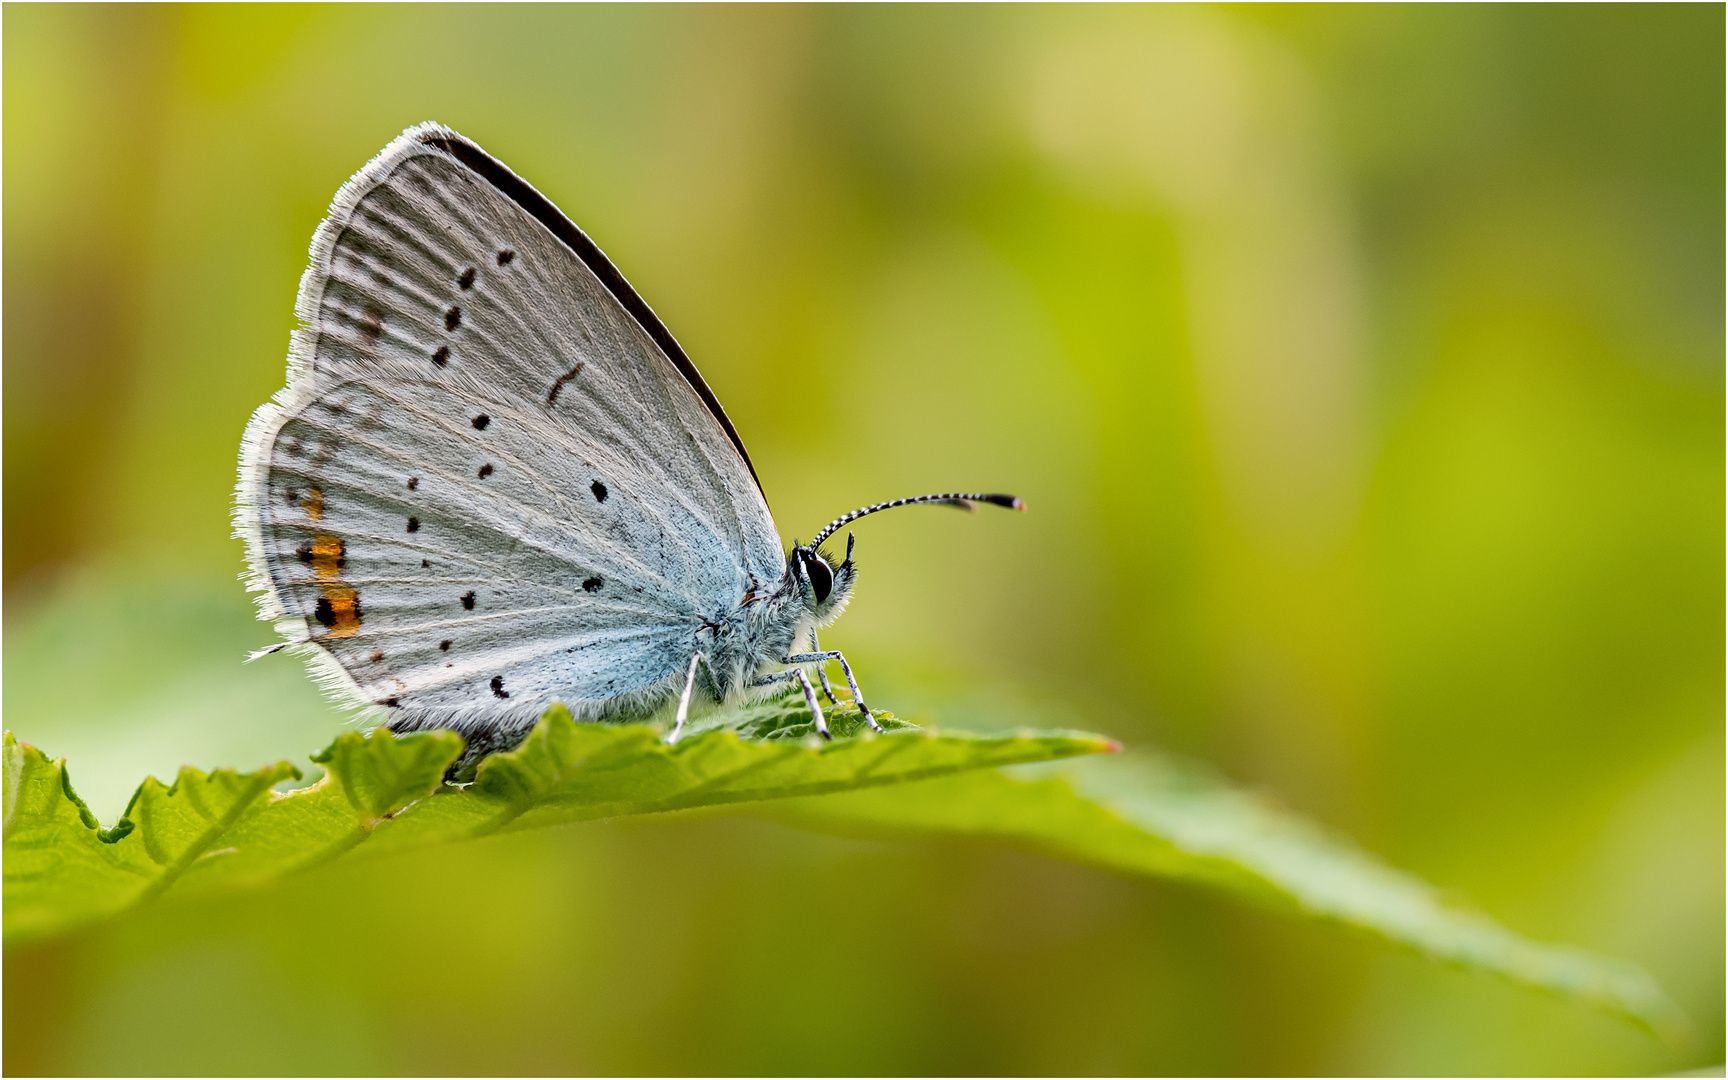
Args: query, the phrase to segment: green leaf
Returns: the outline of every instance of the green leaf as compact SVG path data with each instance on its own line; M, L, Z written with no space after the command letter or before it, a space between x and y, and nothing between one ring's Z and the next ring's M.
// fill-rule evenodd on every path
M344 733L326 750L312 757L312 761L325 766L355 815L361 832L370 832L379 822L437 790L448 767L461 752L464 740L452 732L435 731L394 738L371 738L357 732Z
M63 759L49 760L32 746L17 743L8 731L4 741L5 768L4 879L6 932L8 939L38 936L145 902L176 884L198 858L254 811L275 783L301 774L285 761L247 775L224 769L208 774L185 767L171 788L147 778L115 829L103 831L72 789Z
M182 769L173 787L147 778L118 824L105 832L72 790L63 762L5 736L5 928L8 942L37 939L167 896L262 884L353 851L378 853L580 820L778 799L774 815L800 826L850 833L950 834L992 838L1124 872L1189 880L1286 911L1365 929L1440 961L1496 974L1614 1012L1671 1039L1683 1037L1686 1020L1647 975L1631 965L1522 938L1481 914L1444 903L1429 884L1387 866L1349 842L1189 765L1147 753L1057 761L1119 748L1098 736L1059 730L997 736L927 732L882 713L886 734L870 733L855 710L834 713L835 742L817 739L798 702L768 701L668 747L655 726L576 723L562 707L550 709L520 748L484 759L471 784L456 788L441 781L464 747L452 732L344 734L314 759L328 770L315 785L281 794L272 787L297 773L286 761L251 773Z
M183 766L171 788L148 777L137 791L120 826L135 825L135 830L116 828L110 841L121 855L136 856L139 847L157 868L143 898L148 898L171 887L194 861L214 849L215 843L249 815L259 812L259 803L276 783L302 775L298 769L285 761L245 775L225 768L208 774ZM131 843L120 846L128 835Z
M1426 881L1388 866L1350 841L1193 766L1138 750L1123 755L946 777L884 791L861 791L782 803L771 811L778 819L804 827L855 835L959 835L985 837L1130 874L1183 879L1293 913L1358 927L1442 962L1498 975L1524 985L1578 1000L1632 1021L1670 1042L1685 1042L1690 1027L1682 1013L1645 972L1633 965L1572 948L1532 942L1477 912L1450 905Z
M182 769L172 788L147 778L115 829L104 832L70 787L63 763L5 735L5 932L8 943L37 939L167 896L259 885L354 851L381 852L566 822L858 789L1007 764L1033 762L1116 749L1100 736L1063 732L1025 732L997 737L930 733L881 714L887 734L868 733L856 711L838 710L832 720L837 739L825 743L804 729L802 706L774 700L731 717L750 734L719 727L666 746L655 726L576 723L562 706L550 709L519 749L483 760L471 785L444 785L445 771L462 755L463 741L451 732L344 734L314 759L328 770L316 784L282 794L271 789L299 772L285 761L251 773Z
M1099 736L1067 732L1026 732L1000 737L932 733L886 718L896 728L881 736L862 730L854 737L843 736L863 726L856 714L834 716L835 741L826 743L817 738L750 738L730 729L713 730L667 747L652 727L576 724L562 707L553 708L520 749L485 759L472 786L460 798L444 794L378 830L378 850L583 820L824 793L904 782L958 771L1112 750L1116 744ZM775 722L794 711L783 707L752 721L757 730L795 731L797 727Z

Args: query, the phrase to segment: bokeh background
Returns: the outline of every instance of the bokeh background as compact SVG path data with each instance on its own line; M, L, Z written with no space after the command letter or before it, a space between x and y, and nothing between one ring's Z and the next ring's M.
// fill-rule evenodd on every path
M269 633L250 618L226 509L245 419L281 384L294 290L311 233L337 186L407 124L437 118L473 137L546 192L597 239L682 339L744 433L787 537L874 499L961 486L1021 493L1026 516L908 511L861 525L862 590L832 635L882 705L949 724L1071 723L1204 759L1531 934L1644 963L1698 1022L1698 1044L1674 1050L1582 1009L1418 960L1338 928L1295 923L1176 885L1128 879L983 845L835 840L740 814L601 823L328 868L268 892L163 907L6 956L7 1073L1633 1073L1721 1062L1724 1012L1724 11L1720 5L1344 7L8 6L4 10L5 725L56 756L107 823L145 772L305 758L345 725L288 657L239 664Z

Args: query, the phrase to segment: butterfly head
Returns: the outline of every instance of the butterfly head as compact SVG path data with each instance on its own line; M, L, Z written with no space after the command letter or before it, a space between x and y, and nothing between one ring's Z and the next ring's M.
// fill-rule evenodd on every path
M795 545L791 554L789 569L804 606L819 625L826 625L842 612L850 598L855 579L853 552L855 537L849 533L845 560L837 565L814 546Z
M825 626L841 614L850 598L856 573L853 561L854 537L849 532L846 559L837 566L820 551L822 543L847 523L881 511L909 505L930 504L947 505L972 511L979 502L1024 512L1025 503L1015 496L998 493L942 493L890 500L859 508L828 523L807 546L794 542L787 571L787 580L792 590L800 594L805 608L818 627Z

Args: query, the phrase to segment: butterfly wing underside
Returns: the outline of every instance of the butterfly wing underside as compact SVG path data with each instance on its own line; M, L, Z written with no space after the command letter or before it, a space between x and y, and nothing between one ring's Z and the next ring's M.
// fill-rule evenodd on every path
M571 244L587 240L502 166L450 131L427 125L405 133L343 187L313 242L313 260L302 282L288 387L255 415L244 445L237 518L265 610L289 641L307 643L331 681L360 702L384 707L391 727L448 726L467 731L526 725L555 700L586 716L650 700L683 673L697 630L783 571L783 555L768 509L729 422L664 330L592 246L587 263Z

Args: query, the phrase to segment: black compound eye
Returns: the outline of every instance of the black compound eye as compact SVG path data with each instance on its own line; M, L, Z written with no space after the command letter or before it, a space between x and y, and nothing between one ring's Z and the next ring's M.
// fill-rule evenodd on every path
M803 556L803 564L811 584L815 598L818 603L824 602L831 593L833 584L833 572L824 559L813 554Z

